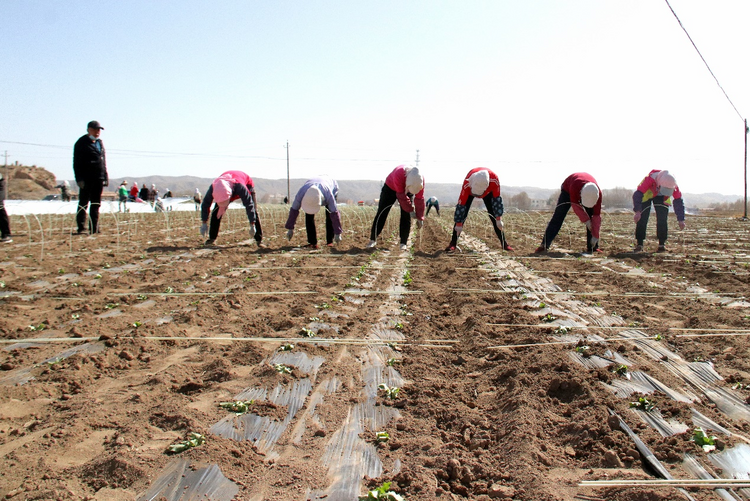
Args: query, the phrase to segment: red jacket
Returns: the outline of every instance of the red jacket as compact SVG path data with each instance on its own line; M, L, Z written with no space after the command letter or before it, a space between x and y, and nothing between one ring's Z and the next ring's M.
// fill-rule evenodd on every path
M491 193L496 198L500 196L500 186L499 179L495 173L488 168L482 167L478 167L469 171L464 180L458 201L458 205L466 205L469 197L472 196L469 179L473 173L484 170L489 171L490 181L489 186L479 198L483 198Z

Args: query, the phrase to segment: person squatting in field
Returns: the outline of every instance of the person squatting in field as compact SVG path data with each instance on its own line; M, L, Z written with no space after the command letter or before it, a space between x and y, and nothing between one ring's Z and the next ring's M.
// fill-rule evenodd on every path
M250 224L250 237L255 239L259 247L262 240L262 230L258 214L253 181L248 174L240 171L227 171L214 180L207 190L201 206L201 218L202 224L200 230L201 236L209 236L204 245L212 245L218 236L221 220L229 204L233 201L241 199L246 211L247 217ZM210 229L208 225L209 211L213 202L216 202L211 212Z
M504 250L511 251L515 250L507 243L504 232L504 225L502 219L504 211L503 202L500 193L500 184L497 175L488 168L478 167L469 171L464 180L454 215L454 226L451 240L445 252L452 252L456 250L457 242L462 231L464 222L468 216L469 210L475 197L482 198L496 234L499 239Z
M321 206L325 206L326 232L326 244L330 246L341 241L343 232L341 223L340 214L337 208L337 197L339 189L337 182L328 176L322 176L306 181L298 191L291 206L285 227L287 231L287 239L292 240L295 224L301 210L305 212L305 223L308 243L307 248L318 249L317 233L315 223L315 216L320 210Z
M106 166L106 153L102 142L99 137L103 128L98 121L92 121L87 124L87 133L79 138L74 145L73 162L74 176L79 188L79 198L76 218L77 226L76 234L81 235L85 233L86 221L89 220L89 230L91 234L99 233L99 213L103 188L109 185L108 173ZM89 212L87 217L87 207Z
M425 206L424 191L424 178L417 167L399 165L388 175L382 188L377 211L371 229L370 240L366 247L373 248L377 245L377 238L382 231L392 205L398 200L400 207L400 222L399 226L400 250L406 250L408 237L411 230L411 219L416 219L418 228L422 228L424 221Z
M440 207L439 204L437 197L433 196L426 200L426 211L425 216L427 216L432 208L434 207L437 214L439 216Z
M587 173L574 173L567 177L562 184L560 193L555 210L548 224L540 246L535 250L536 254L547 251L560 230L571 206L579 219L586 227L586 243L587 253L600 252L599 245L601 218L602 194L594 177Z
M634 249L635 252L641 252L646 235L651 206L652 204L656 212L656 221L658 244L657 252L666 252L665 244L668 238L668 219L669 205L674 204L674 209L680 230L686 228L684 204L681 193L674 177L666 170L652 170L642 181L633 195L634 219L636 226L635 234L637 243Z

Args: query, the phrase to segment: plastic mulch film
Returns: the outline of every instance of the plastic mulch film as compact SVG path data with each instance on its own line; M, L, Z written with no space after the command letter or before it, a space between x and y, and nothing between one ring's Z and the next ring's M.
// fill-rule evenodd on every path
M294 428L292 442L299 445L306 430L308 420L313 422L319 429L326 429L325 425L320 419L315 411L316 407L324 401L325 397L331 395L340 389L342 385L341 381L337 377L325 380L315 388L309 398L304 412L299 419L299 423Z
M727 436L732 436L731 432L695 409L691 409L692 413L692 418L693 424L697 427L703 428L707 430L709 429Z
M282 364L296 367L298 369L305 374L315 374L323 363L325 362L325 358L317 356L311 358L305 353L301 351L288 351L284 352L275 352L268 361L269 365Z
M214 464L195 469L191 468L189 462L184 460L178 460L170 463L152 485L146 493L137 498L137 501L204 501L208 500L215 501L232 501L239 492L239 487L224 476L218 466Z
M685 454L683 457L683 465L688 472L692 474L696 478L706 480L711 480L716 478L710 473L690 454ZM726 501L740 501L740 498L736 496L729 490L722 488L714 489L714 493Z
M674 419L665 419L657 409L647 411L636 409L631 410L640 417L643 421L651 426L659 432L663 437L667 437L687 432L690 428L690 427Z
M714 453L708 454L709 460L713 463L715 467L722 469L724 478L741 479L750 479L750 445L744 444L739 444L730 449L727 449L720 453ZM746 499L750 499L750 489L736 489Z
M100 343L87 343L70 348L51 357L33 366L10 371L6 374L0 377L0 385L23 385L34 379L33 372L35 368L48 364L53 364L66 359L78 353L94 353L104 350L104 345Z

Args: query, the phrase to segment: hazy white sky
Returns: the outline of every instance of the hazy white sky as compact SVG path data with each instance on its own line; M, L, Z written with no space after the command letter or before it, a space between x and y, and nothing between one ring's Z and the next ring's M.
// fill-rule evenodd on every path
M228 169L240 169L261 178L286 178L286 140L289 144L291 177L303 178L325 173L340 179L383 179L397 164L418 162L428 182L460 182L469 169L482 165L496 170L503 185L555 188L573 171L591 172L603 188L635 187L651 168L670 169L684 192L743 194L744 119L750 112L750 72L747 36L749 0L669 0L737 110L729 103L663 0L532 0L227 1L212 3L194 0L65 1L3 0L0 4L3 33L0 45L0 156L7 150L9 161L44 166L61 179L72 179L72 146L90 119L102 122L110 176L133 178L155 174L213 177Z

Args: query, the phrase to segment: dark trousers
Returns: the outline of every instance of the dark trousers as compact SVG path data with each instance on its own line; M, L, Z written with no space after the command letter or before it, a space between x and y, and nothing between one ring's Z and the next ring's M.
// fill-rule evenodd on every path
M312 245L317 245L318 241L315 223L315 214L305 214L305 221L308 243ZM334 233L333 224L328 210L324 209L326 221L326 244L333 244Z
M638 244L642 246L646 236L648 223L652 203L656 213L657 237L660 245L664 245L668 237L668 218L669 208L664 202L665 196L656 196L642 204L641 218L636 225L636 239Z
M99 180L84 181L84 187L79 189L79 198L76 219L78 232L82 234L85 230L85 225L87 218L87 207L90 205L88 217L89 221L89 229L90 233L99 233L99 213L103 188L103 182Z
M549 249L553 241L558 234L571 207L571 201L569 193L565 190L561 190L553 216L548 224L541 244L545 249ZM591 231L587 227L586 234L586 246L588 253L598 249L598 243L592 247L591 244L592 235ZM591 219L593 215L593 208L589 208L583 207Z
M370 237L371 240L376 240L378 235L381 233L392 205L397 201L396 191L384 184L381 193L378 207L376 215L372 225ZM399 206L400 212L400 223L399 227L400 243L406 245L411 227L411 214Z
M498 228L495 222L495 218L493 215L492 203L494 199L493 194L489 194L482 199L484 203L493 228L504 249L508 245L503 231ZM452 235L450 246L456 246L459 235L454 228ZM465 206L470 210L475 197L473 195L469 195Z
M426 211L425 215L426 217L429 213L433 205L428 204L426 207ZM438 216L439 216L439 204L434 204L435 209Z
M7 212L5 208L5 201L0 199L0 237L11 236L10 226L9 222L9 218Z
M214 204L210 219L209 232L209 239L214 240L218 237L221 221L217 214L219 208L218 204ZM256 232L254 238L259 245L262 240L262 232L261 223L256 209L255 214L255 224L254 224Z

